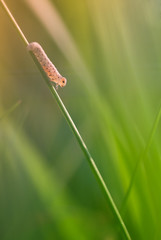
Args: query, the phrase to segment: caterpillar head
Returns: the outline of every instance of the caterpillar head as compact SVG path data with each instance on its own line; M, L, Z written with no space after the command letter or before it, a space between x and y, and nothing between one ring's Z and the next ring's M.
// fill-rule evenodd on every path
M62 77L59 82L59 84L62 88L63 87L65 86L67 82L66 78Z

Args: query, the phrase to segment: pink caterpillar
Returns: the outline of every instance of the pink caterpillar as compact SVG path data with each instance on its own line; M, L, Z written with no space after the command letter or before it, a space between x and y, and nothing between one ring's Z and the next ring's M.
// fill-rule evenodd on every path
M31 42L33 43L29 43L29 45L27 47L28 51L34 52L33 53L37 59L44 70L46 74L51 81L56 83L56 88L58 88L59 84L62 88L63 87L65 86L67 82L66 78L62 77L58 71L57 70L53 63L51 62L42 48L37 42Z

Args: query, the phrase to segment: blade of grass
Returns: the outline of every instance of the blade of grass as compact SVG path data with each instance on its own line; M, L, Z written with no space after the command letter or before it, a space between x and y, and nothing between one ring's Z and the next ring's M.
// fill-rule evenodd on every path
M123 211L125 207L127 202L132 189L132 187L134 183L135 178L139 165L143 162L148 151L150 147L155 133L159 123L161 115L161 103L159 109L159 110L156 115L152 128L147 141L144 149L140 157L137 161L131 177L130 183L124 198L123 201L121 208L121 212Z
M34 61L41 73L54 98L55 98L58 105L66 120L77 140L94 174L98 183L99 183L112 210L117 220L118 224L119 224L126 239L130 240L131 238L126 227L122 218L109 191L92 157L80 134L73 121L65 106L62 101L54 87L51 84L47 76L41 67L41 66L37 60L33 53L30 53ZM3 0L0 1L3 5L8 15L16 28L25 44L26 45L28 45L28 42L26 38L17 23L6 5Z

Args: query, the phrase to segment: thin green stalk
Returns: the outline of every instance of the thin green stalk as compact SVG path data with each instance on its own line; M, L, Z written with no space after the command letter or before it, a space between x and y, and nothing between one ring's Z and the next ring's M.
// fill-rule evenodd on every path
M7 6L3 0L1 0L1 2L5 10L12 22L15 26L20 35L22 39L25 43L27 46L29 43L26 38L19 26L11 13Z
M87 160L94 174L104 193L107 200L110 205L113 212L117 220L118 224L119 224L126 239L131 240L131 238L126 227L122 218L107 187L95 163L90 153L81 136L72 119L61 99L58 94L54 87L49 80L47 76L41 66L32 52L31 51L31 55L35 63L38 67L43 76L44 79L52 94L55 99L68 124L72 130ZM3 0L1 0L2 3L10 18L11 19L26 45L28 45L28 41L27 40L14 18L6 5Z
M121 212L123 212L132 189L136 175L139 165L144 161L145 157L146 156L150 146L151 146L152 141L158 125L161 117L161 103L159 109L159 110L156 115L152 128L147 141L142 153L140 157L137 161L131 177L130 183L122 203L122 205L120 209Z

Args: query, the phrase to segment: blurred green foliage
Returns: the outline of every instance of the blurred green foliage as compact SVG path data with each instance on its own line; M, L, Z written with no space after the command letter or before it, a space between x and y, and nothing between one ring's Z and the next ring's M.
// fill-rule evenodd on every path
M29 42L36 41L40 43L61 74L67 78L68 82L66 87L58 90L65 104L91 152L119 209L121 209L136 163L140 158L144 150L160 106L161 72L161 50L160 46L161 38L161 2L149 0L138 0L134 1L122 0L107 1L103 0L55 0L51 1L7 0L7 4L26 36ZM102 239L123 239L112 214L96 182L84 157L71 132L27 51L22 41L0 5L0 27L1 31L0 46L0 210L0 239L5 240L81 239L95 240ZM161 163L161 128L159 123L151 143L138 167L132 188L128 198L121 213L129 231L132 239L161 239L160 227L161 221L161 207L160 203L161 195L160 181ZM8 114L8 110L20 99L22 103L13 111ZM51 19L49 13L42 5L51 8ZM36 10L30 2L37 4Z

